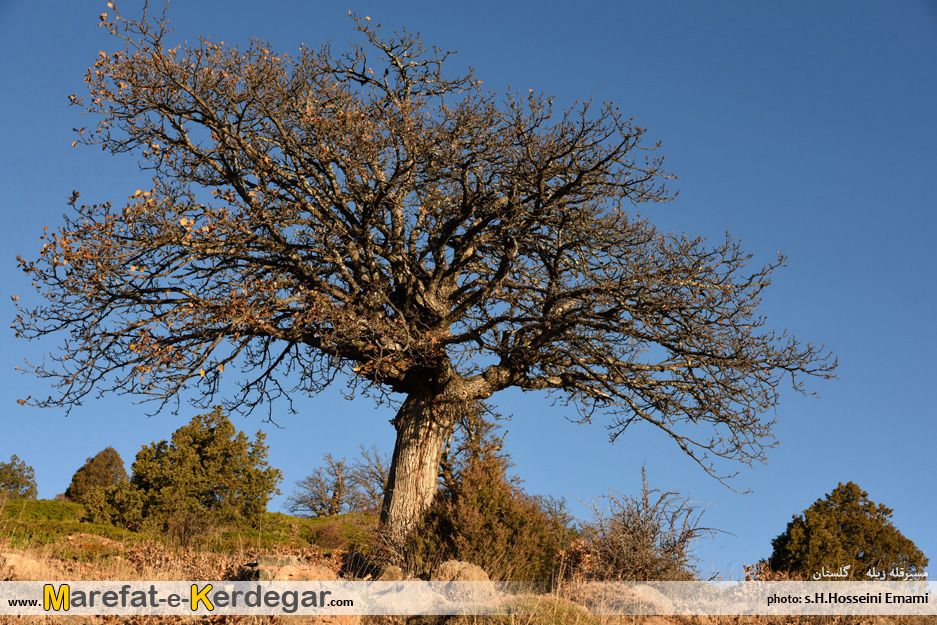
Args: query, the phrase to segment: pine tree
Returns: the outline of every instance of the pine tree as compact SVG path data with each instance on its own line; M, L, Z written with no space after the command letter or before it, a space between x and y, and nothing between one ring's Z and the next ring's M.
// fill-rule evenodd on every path
M240 518L256 523L265 510L269 498L278 491L276 487L281 478L281 472L268 466L264 433L258 432L252 444L243 432L239 432L217 406L212 413L197 416L187 425L175 431L170 442L153 443L139 452L132 466L131 484L147 495L150 512L170 512L178 509L213 511L231 519Z
M88 458L83 466L75 473L69 486L65 493L65 497L71 502L84 503L91 489L98 486L106 488L128 481L128 476L124 467L124 462L116 450L112 447L107 447L92 458Z
M33 468L13 454L9 463L0 463L0 498L7 497L18 499L35 499L38 493Z
M824 499L819 499L800 515L794 516L784 533L772 540L773 552L767 563L772 569L806 577L824 568L838 571L842 567L851 579L865 579L866 572L871 568L891 570L897 567L908 573L919 572L927 566L928 560L912 541L901 534L890 520L893 510L869 500L867 492L862 490L852 481L838 486Z
M146 526L189 536L192 525L212 522L257 524L265 510L270 497L278 493L277 484L283 478L280 471L268 465L264 433L258 432L252 443L243 432L239 432L222 412L218 406L212 412L194 417L191 422L175 431L170 441L155 442L142 448L132 465L132 476L129 482L103 490L94 488L86 505L92 521L109 522L135 529Z

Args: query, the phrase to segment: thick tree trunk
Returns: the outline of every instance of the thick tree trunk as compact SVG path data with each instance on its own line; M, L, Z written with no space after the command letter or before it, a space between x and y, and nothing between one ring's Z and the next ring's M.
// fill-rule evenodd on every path
M417 523L436 493L440 462L447 439L453 432L456 423L469 404L453 398L452 394L412 394L405 400L395 419L397 436L381 513L381 522L389 531L391 538L396 542L402 539Z

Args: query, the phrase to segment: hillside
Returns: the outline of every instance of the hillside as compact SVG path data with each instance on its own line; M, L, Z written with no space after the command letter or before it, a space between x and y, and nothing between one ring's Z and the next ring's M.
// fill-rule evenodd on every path
M147 535L82 521L83 510L80 505L55 501L12 500L0 504L0 581L26 580L191 581L248 579L259 572L259 579L308 580L360 579L352 569L362 556L372 551L375 518L362 514L349 514L331 518L305 519L278 513L265 513L261 527L255 530L216 528L199 537L189 537L187 546L167 536ZM542 593L519 595L511 606L515 613L496 617L461 616L457 617L305 617L301 616L177 617L0 617L0 623L44 623L59 625L122 623L137 625L167 622L240 623L341 623L347 625L375 625L382 623L425 625L467 625L477 623L584 625L602 625L608 623L633 623L685 625L817 623L827 625L903 623L910 625L936 625L937 617L901 617L889 619L870 617L698 617L616 616L592 614L581 605L595 586L564 583ZM445 567L437 565L434 579L489 579L482 570L466 563L447 563ZM381 580L404 579L401 570L390 566L369 572ZM446 566L454 572L440 573Z

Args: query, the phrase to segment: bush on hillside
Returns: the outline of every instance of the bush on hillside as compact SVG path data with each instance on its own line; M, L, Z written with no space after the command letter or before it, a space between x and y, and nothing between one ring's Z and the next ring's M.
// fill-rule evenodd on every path
M86 494L84 502L85 518L90 523L111 525L133 531L145 531L161 529L161 520L155 516L147 520L144 512L145 506L145 494L139 489L134 487L128 482L122 482L113 486L107 487L95 486Z
M514 479L508 477L509 458L500 452L501 440L494 438L479 444L478 453L466 455L466 463L448 478L416 531L412 532L407 545L406 559L410 570L429 571L443 561L454 559L473 563L484 569L493 580L549 581L553 578L558 557L570 542L572 534L569 528L551 519L540 506L538 499L525 493Z
M60 521L71 521L78 522L82 515L82 506L77 504L48 500L26 499L19 499L6 502L0 510L0 519L26 522L43 521L55 522Z

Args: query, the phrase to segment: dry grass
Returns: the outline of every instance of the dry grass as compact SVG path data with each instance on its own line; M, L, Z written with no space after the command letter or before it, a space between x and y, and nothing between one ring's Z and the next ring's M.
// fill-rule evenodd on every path
M86 550L99 556L83 561L61 559L55 555L56 545L43 545L27 549L11 549L0 537L0 551L18 553L39 563L40 567L27 575L31 579L66 579L78 581L136 580L161 581L234 579L239 566L263 553L298 556L309 562L325 565L336 571L340 566L340 556L337 551L326 557L315 547L268 550L247 549L240 552L224 554L168 547L159 543L124 545L88 534L68 538L70 551ZM808 617L783 616L697 616L691 617L591 614L577 602L596 603L596 596L585 602L581 589L565 584L548 594L519 596L511 604L511 614L492 616L466 615L451 617L364 617L357 622L361 625L884 625L937 625L937 617L812 616ZM260 625L286 625L316 622L298 617L255 616L175 617L139 616L111 617L0 617L0 625L154 625L164 623L186 623Z

